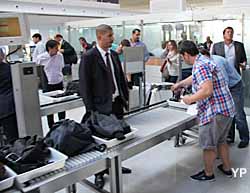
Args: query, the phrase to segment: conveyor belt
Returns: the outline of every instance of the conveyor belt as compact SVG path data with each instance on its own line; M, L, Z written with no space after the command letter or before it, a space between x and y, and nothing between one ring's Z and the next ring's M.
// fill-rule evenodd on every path
M41 116L45 116L50 114L54 114L55 113L69 110L83 106L84 106L83 100L80 98L76 99L72 99L67 101L63 101L55 103L50 104L48 105L44 105L40 107L41 112Z
M195 116L191 116L182 111L177 110L175 109L159 107L151 110L128 117L127 120L131 126L138 129L138 131L135 138L112 148L103 153L95 151L76 156L67 160L64 168L60 170L55 171L32 180L25 184L21 188L23 192L29 192L39 188L41 191L48 193L54 192L80 181L98 172L110 167L110 163L116 163L111 161L113 158L120 157L125 160L154 146L177 134L181 131L189 128L195 124ZM115 183L119 182L119 180L115 179Z
M86 169L89 164L92 164L99 160L104 160L108 155L110 151L103 152L95 151L91 151L93 152L84 153L73 157L66 160L66 163L64 168L54 171L44 175L31 180L25 183L21 188L23 192L26 192L36 188L37 187L39 187L38 184L42 184L42 182L49 179L50 178L56 177L59 174L71 172L72 170L76 170L78 169L80 170L86 167Z

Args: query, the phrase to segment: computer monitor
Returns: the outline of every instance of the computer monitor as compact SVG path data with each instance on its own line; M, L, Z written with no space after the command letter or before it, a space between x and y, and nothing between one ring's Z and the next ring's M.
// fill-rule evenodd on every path
M28 20L26 15L25 14L11 13L0 13L0 46L5 45L22 45L26 43L28 43L30 36L30 32Z

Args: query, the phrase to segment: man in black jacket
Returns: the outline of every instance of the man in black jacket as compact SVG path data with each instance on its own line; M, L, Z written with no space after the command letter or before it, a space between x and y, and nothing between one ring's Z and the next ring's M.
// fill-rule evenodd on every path
M65 65L63 69L63 74L66 75L72 75L72 64L77 62L78 61L73 62L73 56L76 56L76 53L74 49L70 43L63 39L63 36L60 34L56 34L54 38L54 39L60 43L59 47L59 51L63 54L64 60Z
M123 119L123 108L127 107L128 97L128 89L127 84L118 55L118 54L110 49L114 40L113 35L113 31L111 27L105 24L97 26L96 30L97 42L98 42L96 47L90 50L82 56L79 70L80 86L80 93L83 99L86 109L85 118L89 116L91 111L96 111L102 114L108 115L112 113L115 114L118 119ZM104 171L96 175L96 185L101 189L104 185L104 177L103 179Z
M240 68L245 69L245 65L247 60L245 51L243 43L237 41L233 41L233 37L234 31L232 27L228 27L224 29L223 34L224 41L214 44L212 51L213 56L214 55L219 55L223 57L227 60L228 65L234 66L239 74L240 74ZM241 140L238 146L240 148L244 148L248 146L249 144L249 130L244 109L244 94L243 96L244 89L242 81L239 81L238 83L233 86L229 88L234 100L236 111L235 118L228 136L228 143L232 143L234 142L235 134L235 122L239 132L240 140Z
M4 134L6 135L8 141L11 141L18 138L18 133L17 122L16 118L15 107L13 91L12 80L11 73L11 69L9 64L3 62L4 58L4 54L1 48L0 51L0 126L2 126L4 130Z
M128 91L127 84L121 65L118 54L110 49L113 42L113 31L111 27L106 25L101 25L97 27L96 32L98 43L96 47L90 50L82 56L79 72L80 84L80 93L83 99L87 112L93 111L97 111L103 114L109 114L114 113L118 118L122 118L123 111L123 107L126 107L128 99Z

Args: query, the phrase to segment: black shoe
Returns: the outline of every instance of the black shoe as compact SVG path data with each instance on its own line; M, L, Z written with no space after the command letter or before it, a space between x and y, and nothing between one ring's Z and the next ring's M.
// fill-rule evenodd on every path
M227 143L229 144L233 144L234 143L234 139L231 138L227 138Z
M223 169L223 164L218 165L217 167L222 173L228 177L232 177L233 174L231 169L227 171Z
M214 181L215 179L215 178L214 174L210 176L208 176L206 175L204 170L194 175L190 176L191 178L191 179L199 181Z
M99 174L95 176L95 184L98 189L102 189L103 188L105 184L104 175L100 174Z
M249 144L249 142L247 142L241 141L238 146L238 148L244 148L248 146Z
M124 167L122 167L122 174L128 174L132 173L132 170L128 168Z

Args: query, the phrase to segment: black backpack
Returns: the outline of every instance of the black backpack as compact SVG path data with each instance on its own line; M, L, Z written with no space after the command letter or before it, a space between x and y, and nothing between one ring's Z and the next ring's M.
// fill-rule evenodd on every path
M80 124L72 120L67 119L58 122L54 124L52 128L46 136L45 139L45 143L52 147L69 156L73 156L93 150L105 151L106 147L104 144L100 145L96 144L94 138L92 137L92 133L90 129L83 124Z

